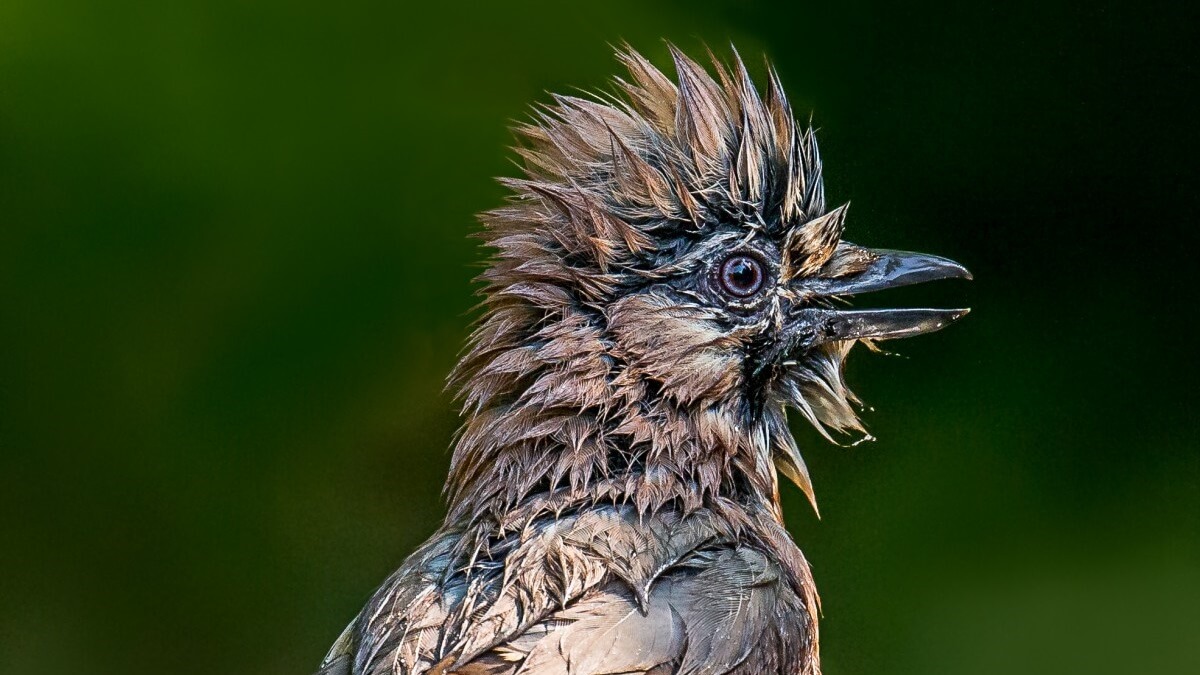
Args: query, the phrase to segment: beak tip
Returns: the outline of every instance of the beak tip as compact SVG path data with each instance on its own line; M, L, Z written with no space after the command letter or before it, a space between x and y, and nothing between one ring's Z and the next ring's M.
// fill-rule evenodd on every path
M930 256L930 258L936 259L938 263L937 267L940 267L944 274L942 278L949 279L961 279L971 281L974 279L973 273L963 265L950 259Z
M971 312L971 308L960 308L958 309L946 310L943 316L945 317L946 321L938 328L957 323Z

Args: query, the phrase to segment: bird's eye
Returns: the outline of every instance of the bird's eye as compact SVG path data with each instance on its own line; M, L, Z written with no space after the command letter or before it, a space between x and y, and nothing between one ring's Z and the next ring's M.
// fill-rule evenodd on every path
M735 254L726 259L720 266L719 275L720 284L723 290L730 295L739 298L747 298L754 295L764 287L764 271L762 263L753 257L743 254Z

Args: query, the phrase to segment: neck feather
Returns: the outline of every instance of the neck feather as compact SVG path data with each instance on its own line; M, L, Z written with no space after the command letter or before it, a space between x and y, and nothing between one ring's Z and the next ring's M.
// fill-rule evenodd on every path
M451 380L461 388L466 420L457 440L446 490L450 505L449 523L465 523L482 519L502 521L515 513L576 509L599 503L629 503L645 514L671 507L687 512L724 500L765 505L778 514L778 489L771 449L790 436L781 404L752 415L740 401L701 401L684 404L665 393L657 382L633 372L610 348L600 331L582 321L558 322L537 330L520 331L520 305L492 310L472 338L471 346Z

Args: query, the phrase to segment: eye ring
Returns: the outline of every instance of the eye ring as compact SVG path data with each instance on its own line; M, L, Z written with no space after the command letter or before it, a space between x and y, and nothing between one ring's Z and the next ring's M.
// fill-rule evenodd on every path
M736 253L726 258L720 265L716 275L718 284L723 293L739 300L747 300L759 293L766 285L766 270L764 264L755 257L745 253Z

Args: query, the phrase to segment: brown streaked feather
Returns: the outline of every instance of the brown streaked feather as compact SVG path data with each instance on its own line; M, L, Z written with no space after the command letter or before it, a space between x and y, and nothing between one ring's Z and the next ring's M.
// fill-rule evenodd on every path
M783 280L812 275L823 267L833 256L840 242L845 225L845 218L849 205L848 203L790 230L783 242Z

